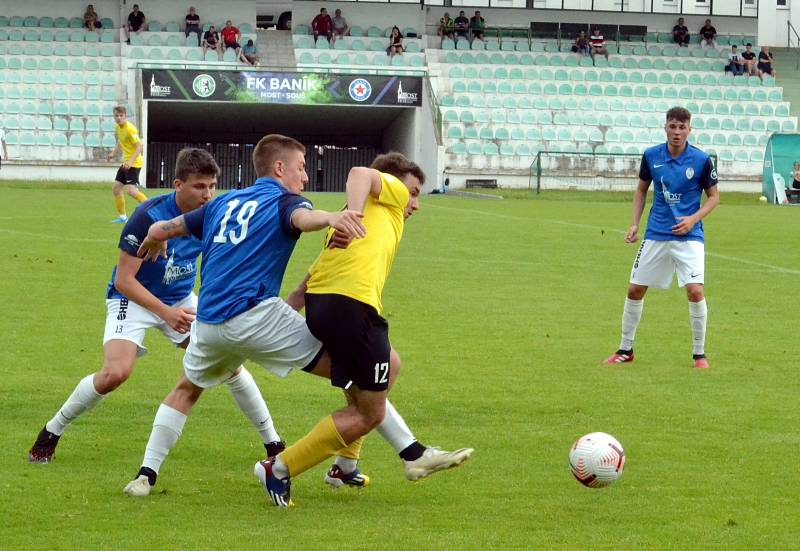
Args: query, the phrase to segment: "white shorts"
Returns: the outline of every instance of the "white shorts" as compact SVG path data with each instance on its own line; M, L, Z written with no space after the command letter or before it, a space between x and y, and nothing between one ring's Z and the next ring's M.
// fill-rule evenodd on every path
M665 241L643 240L635 258L630 278L630 283L650 287L668 289L672 283L674 276L677 272L679 288L691 283L704 284L704 243L697 241Z
M322 343L313 336L307 326L304 318L281 299L274 297L262 302L251 309L220 324L211 324L195 321L192 326L190 343L184 358L184 371L188 380L199 387L208 388L218 385L229 379L245 359L255 362L279 376L284 377L294 370L313 366L322 349Z
M107 299L107 314L103 344L111 340L118 339L130 341L137 345L137 357L143 356L148 350L142 345L147 328L156 328L168 339L176 345L180 345L188 338L187 334L178 332L173 329L163 320L152 312L134 302L127 299ZM197 304L197 296L191 292L188 296L173 306L187 308L196 310Z

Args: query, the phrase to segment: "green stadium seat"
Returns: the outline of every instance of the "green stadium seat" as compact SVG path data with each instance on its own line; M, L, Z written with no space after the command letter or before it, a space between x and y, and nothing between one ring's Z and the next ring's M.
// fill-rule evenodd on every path
M163 28L162 24L158 21L153 20L149 22L148 27L148 31L153 32L162 32Z
M180 32L180 28L177 22L171 21L172 22L167 22L164 27L165 32L175 33ZM250 31L245 31L240 28L242 27L239 27L240 32L245 33L243 32L248 32Z
M81 29L84 27L84 23L82 18L78 17L74 17L69 20L69 28L74 29Z
M216 62L220 61L219 57L218 52L211 50L207 50L209 51L206 51L204 59L205 61ZM134 57L132 53L129 57ZM137 57L141 58L142 57L136 56ZM141 53L141 50L138 52Z
M88 133L86 138L85 145L87 147L101 147L101 141L99 133Z
M69 136L69 146L72 147L84 147L84 143L83 138L81 135L76 133Z
M758 162L760 163L764 161L764 155L762 151L760 150L753 150L751 153L749 158L750 162Z

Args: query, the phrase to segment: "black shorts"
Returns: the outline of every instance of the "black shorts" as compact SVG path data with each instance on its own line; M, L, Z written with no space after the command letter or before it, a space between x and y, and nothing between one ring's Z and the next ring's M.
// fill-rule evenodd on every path
M225 43L226 50L227 48L231 48L238 49L242 47L236 42L233 42L229 43Z
M124 184L136 185L140 185L139 180L139 176L141 168L136 168L132 167L126 171L125 171L121 165L116 175L115 181L120 182Z
M312 334L323 343L331 358L331 385L346 389L353 385L363 390L383 391L388 389L390 369L389 362L391 348L388 333L388 324L372 306L346 296L333 294L305 294L307 324Z

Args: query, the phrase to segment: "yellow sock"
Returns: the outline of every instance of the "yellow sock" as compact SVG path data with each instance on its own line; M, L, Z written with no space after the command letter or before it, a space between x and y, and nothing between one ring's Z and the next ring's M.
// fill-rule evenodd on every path
M126 214L125 205L125 199L123 195L119 195L114 197L115 204L118 212L120 216L124 216Z
M137 190L136 195L135 193L134 197L137 201L142 202L147 200L147 196L140 191Z
M355 460L359 460L362 446L366 436L362 436L343 449L341 449L335 454L338 456L349 459Z
M347 445L337 430L331 414L323 419L305 436L282 452L279 457L292 477L297 476L335 454Z

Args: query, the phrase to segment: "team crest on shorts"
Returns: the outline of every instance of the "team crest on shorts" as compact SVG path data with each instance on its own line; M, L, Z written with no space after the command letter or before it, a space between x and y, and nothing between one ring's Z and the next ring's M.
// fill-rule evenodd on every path
M349 86L349 94L352 99L359 102L363 102L369 98L371 94L371 85L367 80L360 78L353 80Z
M691 180L694 175L694 171L692 167L688 167L685 172L687 180Z

